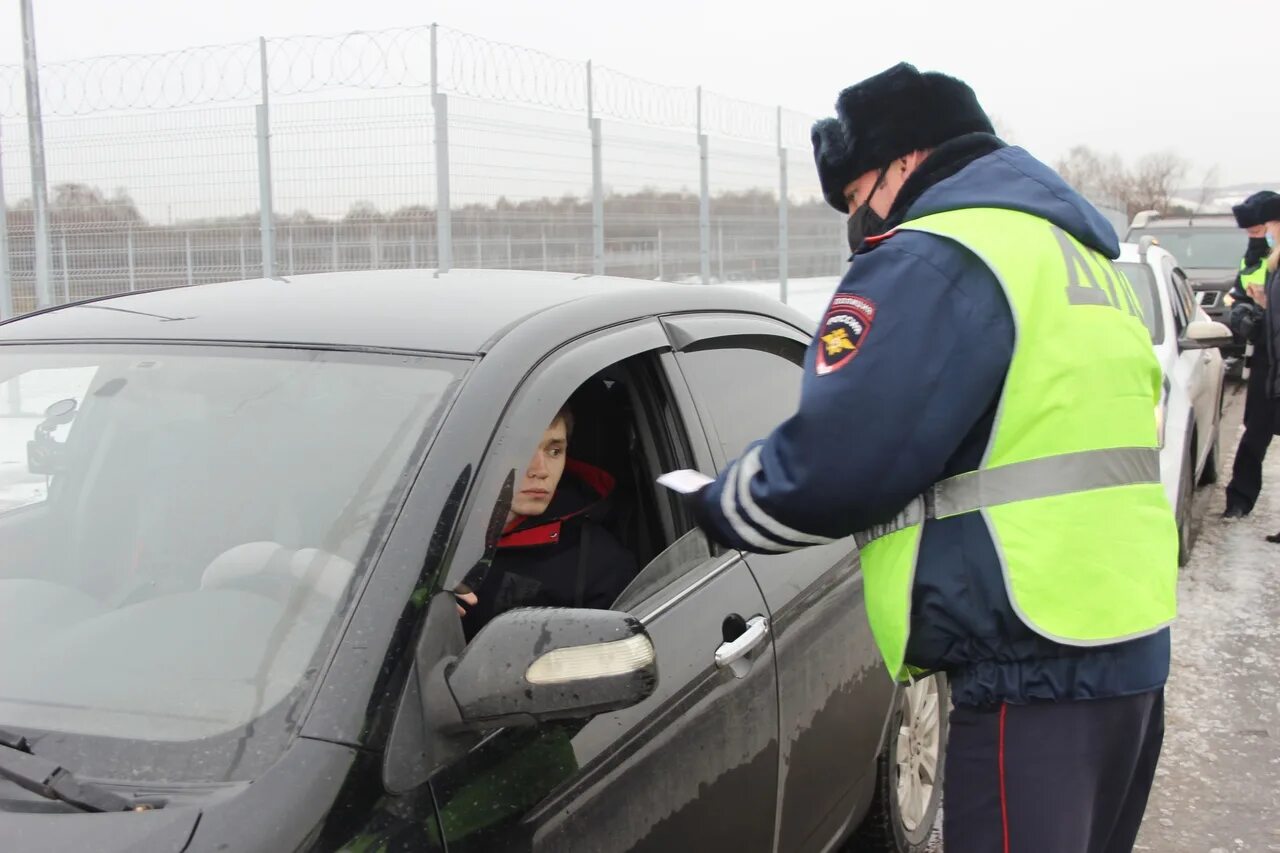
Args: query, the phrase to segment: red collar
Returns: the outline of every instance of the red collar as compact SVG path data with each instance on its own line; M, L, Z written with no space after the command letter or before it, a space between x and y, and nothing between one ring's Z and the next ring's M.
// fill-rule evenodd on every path
M501 537L498 542L498 549L532 547L553 544L559 541L562 528L563 520L558 519L548 523L508 533Z
M895 228L878 235L869 236L864 238L864 242L872 246L876 245L881 242L889 238L895 234L897 229Z

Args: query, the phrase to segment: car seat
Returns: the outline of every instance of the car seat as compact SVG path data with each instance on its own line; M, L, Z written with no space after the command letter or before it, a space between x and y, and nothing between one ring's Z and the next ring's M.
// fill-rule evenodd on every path
M636 558L637 564L643 566L653 555L652 537L640 506L638 489L644 475L636 436L635 421L625 387L618 380L598 374L582 386L569 398L575 421L569 456L604 470L615 478L616 486L612 495L591 516L609 530Z

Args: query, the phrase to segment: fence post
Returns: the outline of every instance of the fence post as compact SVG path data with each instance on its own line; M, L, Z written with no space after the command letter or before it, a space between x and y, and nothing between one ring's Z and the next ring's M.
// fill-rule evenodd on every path
M23 37L25 87L34 219L35 261L35 292L37 308L50 307L53 299L51 276L52 266L44 141L41 109L33 9L31 0L22 0L21 6Z
M187 284L189 286L194 285L193 272L193 258L191 234L188 230L185 235L186 272Z
M506 235L506 269L513 269L512 238L509 230Z
M340 226L336 222L333 228L332 245L332 260L331 265L334 272L340 270L340 257L338 231Z
M275 278L275 251L272 191L272 174L270 152L269 106L269 83L267 49L265 38L260 36L261 91L262 101L256 108L258 145L258 162L260 201L260 230L262 250L262 274L264 278Z
M68 258L66 236L60 234L60 254L63 284L63 304L71 302L70 294L69 279Z
M378 269L380 262L380 250L376 224L370 223L370 237L371 269Z
M699 84L697 88L697 132L699 148L700 166L699 240L700 250L700 275L703 284L710 284L710 216L709 193L709 147L707 135L703 133L702 110L702 88Z
M786 304L788 298L789 234L788 224L789 204L788 175L788 160L787 149L783 146L782 125L782 109L780 105L777 109L777 135L779 166L779 203L778 214L779 234L778 263L780 292L779 299Z
M541 225L541 240L542 262L542 267L543 271L548 270L548 250L546 233L546 229L545 225Z
M238 231L239 243L239 253L241 273L241 278L246 280L248 279L246 245L245 244L245 234L243 230Z
M664 280L663 236L663 232L661 228L657 231L657 278L659 281Z
M137 287L136 272L135 241L133 228L131 226L127 233L127 257L129 281L129 288L130 292L136 291Z
M438 53L437 26L434 22L431 26L431 84L435 152L436 190L437 251L437 271L448 272L453 264L451 207L449 177L448 110L447 96L438 91Z
M409 247L410 251L410 269L417 269L417 259L416 234L411 224L409 237L410 241Z
M477 254L477 268L484 269L483 254L483 239L482 230L479 222L477 220L475 238Z
M723 226L722 222L717 225L717 248L718 270L718 278L720 283L726 282L724 266L724 239Z
M0 322L15 316L15 310L10 272L8 241L7 204L5 199L3 181L3 157L2 120L0 120ZM16 380L11 383L11 389L16 387Z
M590 59L587 63L587 100L588 124L591 135L592 157L592 225L593 247L593 274L603 275L605 270L604 245L604 206L602 150L602 122L594 114L593 65Z

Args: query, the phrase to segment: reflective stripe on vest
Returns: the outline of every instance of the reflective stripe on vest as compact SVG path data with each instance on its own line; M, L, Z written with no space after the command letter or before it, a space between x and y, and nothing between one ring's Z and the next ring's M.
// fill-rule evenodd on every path
M1014 463L1001 467L965 473L941 482L913 502L892 521L855 535L859 548L882 536L930 520L951 517L1003 504L1118 486L1160 483L1159 451L1151 448L1118 448L1066 454Z
M985 263L999 280L1015 321L1015 345L988 445L979 469L939 482L888 523L858 535L869 621L887 666L897 679L906 677L905 652L910 630L912 588L923 531L927 522L975 512L982 515L999 557L1010 603L1021 620L1040 635L1068 645L1104 645L1150 634L1170 623L1175 613L1177 526L1160 480L1154 410L1164 381L1131 284L1108 260L1045 220L1015 211L978 208L936 214L904 224L899 230L918 230L958 242Z

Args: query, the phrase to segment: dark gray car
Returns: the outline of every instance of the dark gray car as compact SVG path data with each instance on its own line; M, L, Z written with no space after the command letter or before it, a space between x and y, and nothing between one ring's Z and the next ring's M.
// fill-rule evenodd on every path
M827 851L859 832L857 849L912 851L925 844L939 808L948 698L940 678L899 689L886 676L866 624L859 564L851 540L782 556L745 555L708 545L680 501L654 478L676 468L716 471L795 410L811 322L778 303L730 289L536 273L383 271L310 276L160 291L68 306L0 325L0 748L0 833L5 851L143 851ZM451 590L489 565L516 478L557 407L586 387L595 403L577 410L573 454L610 471L620 484L606 524L642 567L610 611L523 609L503 613L466 646Z
M1227 297L1238 275L1248 240L1231 215L1204 214L1192 216L1172 217L1138 214L1124 241L1138 243L1144 237L1153 237L1161 247L1173 254L1184 271L1201 305L1212 320L1225 323L1230 302ZM1245 345L1239 341L1221 349L1229 364L1228 373L1238 374Z

